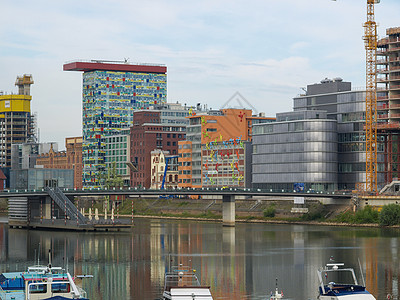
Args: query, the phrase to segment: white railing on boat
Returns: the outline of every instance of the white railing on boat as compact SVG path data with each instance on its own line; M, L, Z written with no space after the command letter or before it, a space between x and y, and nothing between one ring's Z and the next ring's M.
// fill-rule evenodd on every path
M2 289L1 285L0 288L0 299L3 300L11 300L16 299L16 294L23 296L24 296L24 292L22 291L13 291L12 293L8 293Z

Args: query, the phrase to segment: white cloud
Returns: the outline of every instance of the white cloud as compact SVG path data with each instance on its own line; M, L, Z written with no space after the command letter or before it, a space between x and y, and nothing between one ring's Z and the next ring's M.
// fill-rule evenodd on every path
M17 75L32 73L35 81L32 91L33 96L32 107L39 115L42 140L56 140L63 146L65 136L80 135L81 121L81 74L73 72L62 72L62 64L66 61L76 59L101 59L120 60L129 57L132 62L157 63L166 64L168 68L168 96L171 101L178 100L192 104L199 102L206 103L218 108L238 91L261 111L266 111L267 115L273 115L277 112L291 110L292 98L300 92L299 88L327 77L341 77L357 86L364 84L364 51L362 38L363 32L362 24L365 20L365 5L364 1L296 0L265 0L211 1L152 0L80 1L76 0L51 2L42 0L34 1L23 0L19 1L0 1L0 9L3 13L0 22L0 90L15 91L13 84ZM397 13L400 8L398 0L387 0L376 6L376 14L381 37L384 33L387 26L399 26Z

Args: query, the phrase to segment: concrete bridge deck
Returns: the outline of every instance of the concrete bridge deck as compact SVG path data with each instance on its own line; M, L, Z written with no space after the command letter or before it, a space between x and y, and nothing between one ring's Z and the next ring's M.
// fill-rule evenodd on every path
M239 197L252 200L271 198L276 198L281 200L294 202L294 198L303 198L303 200L317 200L324 204L338 204L363 206L367 205L378 206L391 203L400 203L400 196L384 196L380 195L366 196L359 196L355 195L350 192L333 192L327 193L287 191L283 190L241 189L233 188L225 188L177 189L157 190L133 188L115 188L111 189L91 189L87 190L67 189L62 189L62 193L69 198L91 196L122 196L129 197L133 202L136 197L161 197L176 196L183 197L196 196L202 200L209 201L215 197L222 198L223 214L223 224L227 226L234 226L235 222L235 198ZM6 191L0 192L0 198L17 199L13 202L21 201L26 202L28 206L36 201L36 203L45 201L47 206L46 211L47 221L43 220L40 224L32 218L29 220L37 228L48 226L59 227L50 217L50 206L54 205L49 198L49 191L45 189L41 190L22 190ZM79 224L76 220L69 220L71 229L83 228L106 228L108 224L100 224L88 226L83 223ZM64 224L63 229L69 227ZM78 225L73 225L74 221ZM122 228L123 224L118 225ZM62 219L61 222L66 222ZM63 209L62 205L59 206ZM29 210L27 206L26 210Z

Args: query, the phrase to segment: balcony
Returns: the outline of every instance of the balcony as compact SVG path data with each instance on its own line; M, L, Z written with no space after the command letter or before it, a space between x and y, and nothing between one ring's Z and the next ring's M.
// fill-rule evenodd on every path
M378 65L384 65L388 64L389 61L385 59L379 59L381 60L377 60L376 63Z
M389 71L389 69L387 68L381 68L383 69L378 69L377 72L378 74L382 74L390 72Z
M395 71L400 70L400 66L391 66L390 68L390 72L391 72Z
M400 94L395 94L397 95L390 95L389 100L400 100Z
M388 104L379 104L381 105L377 105L377 109L380 110L386 110L390 107L389 106Z
M397 118L395 119L400 118L400 113L391 113L390 118Z
M400 103L398 104L390 104L390 109L400 109Z
M378 119L382 120L383 119L388 119L388 114L379 114L378 117ZM400 113L399 116L400 118Z
M389 90L400 90L400 85L391 85L389 88Z
M388 82L391 80L388 78L377 78L376 82L379 83L384 82Z
M391 122L387 122L379 123L377 125L377 129L380 130L396 130L400 129L400 123L398 122L393 122L389 121Z
M390 76L390 79L389 77L390 81L400 81L400 75L395 75L397 76Z
M395 52L400 51L400 47L396 47L388 49L387 53L388 52Z

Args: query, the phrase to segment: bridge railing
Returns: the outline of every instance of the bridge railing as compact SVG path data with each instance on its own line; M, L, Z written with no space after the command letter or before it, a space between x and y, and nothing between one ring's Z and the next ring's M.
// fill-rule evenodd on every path
M197 192L204 193L234 192L238 192L256 194L294 194L305 195L309 194L316 195L351 195L353 192L348 190L344 191L313 191L315 190L300 191L285 189L270 189L248 188L220 187L213 188L209 187L197 188L170 188L162 190L156 189L150 189L134 187L125 187L121 188L113 188L109 189L105 188L90 188L86 189L66 188L60 188L61 191L65 193L71 193L90 194L94 192L99 193L104 192L105 194L137 192L150 193L171 194L169 193L180 192L187 193L193 191L193 195ZM26 190L17 189L19 190L3 190L0 194L9 193L16 194L14 193L22 194L46 192L46 189Z

